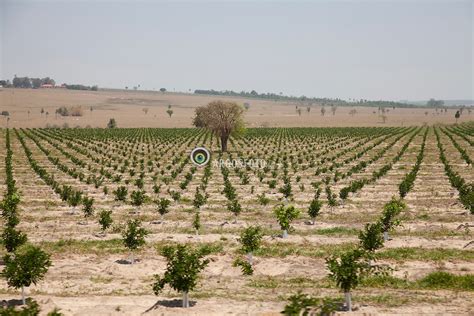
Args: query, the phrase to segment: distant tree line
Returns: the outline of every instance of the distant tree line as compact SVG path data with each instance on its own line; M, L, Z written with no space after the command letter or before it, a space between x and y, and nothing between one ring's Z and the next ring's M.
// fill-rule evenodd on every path
M97 85L89 86L78 84L65 84L65 86L67 89L76 90L83 90L98 91L98 87Z
M314 103L331 106L345 106L360 105L372 107L417 107L417 105L406 103L391 101L385 101L381 100L375 101L371 101L363 99L357 100L354 99L350 102L337 98L311 98L304 96L300 96L300 97L283 95L282 93L277 94L275 93L259 93L254 90L250 92L243 91L237 92L231 90L219 91L214 90L195 90L194 93L197 94L211 95L226 96L242 97L266 99L278 101L291 101L305 103L311 105Z
M50 85L55 86L56 84L55 80L49 77L41 78L31 78L26 76L24 77L18 77L15 75L12 81L8 80L0 80L0 86L11 88L35 88L33 89L39 88L43 85ZM64 84L65 88L73 90L85 90L98 91L98 85L89 86L78 84Z

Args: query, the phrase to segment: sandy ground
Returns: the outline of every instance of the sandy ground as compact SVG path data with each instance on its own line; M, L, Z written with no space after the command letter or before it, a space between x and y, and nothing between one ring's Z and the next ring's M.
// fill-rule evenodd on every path
M383 122L376 108L362 107L354 107L358 113L353 116L349 115L350 107L339 107L333 116L328 106L325 116L321 115L321 105L313 105L310 112L306 112L306 106L303 106L300 117L295 109L296 103L291 103L239 98L153 92L108 90L94 92L90 91L78 91L59 89L1 89L0 94L0 110L10 111L11 119L9 123L11 127L45 127L51 125L74 127L78 126L105 127L110 118L116 118L119 127L191 127L195 107L204 105L213 100L220 99L232 100L240 104L245 102L250 103L250 108L245 114L245 119L249 127L258 127L262 126L275 127L364 126L404 126L440 123L444 124L455 123L455 110L449 109L447 113L439 114L433 109L424 109L420 108L406 109L401 108L389 109L386 123ZM55 117L55 110L61 106L81 106L85 114L81 117ZM468 115L467 111L458 121L463 122L474 119L474 113ZM174 113L170 119L166 111L171 104ZM6 126L6 120L0 120L0 126ZM147 115L142 109L148 109ZM46 113L41 114L42 107Z

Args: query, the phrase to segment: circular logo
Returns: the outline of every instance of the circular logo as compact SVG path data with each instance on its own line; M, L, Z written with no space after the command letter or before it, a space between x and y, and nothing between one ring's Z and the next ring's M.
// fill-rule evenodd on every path
M199 166L203 166L207 164L209 162L210 158L210 153L206 148L202 147L197 147L195 148L194 148L190 155L191 161L195 164Z

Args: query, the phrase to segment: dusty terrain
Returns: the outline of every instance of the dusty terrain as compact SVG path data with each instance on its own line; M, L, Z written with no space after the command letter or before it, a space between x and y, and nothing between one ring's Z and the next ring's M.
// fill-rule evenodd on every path
M277 130L262 136L250 134L231 143L230 151L234 158L255 155L267 159L301 153L302 162L297 170L289 168L294 194L294 204L302 210L302 216L294 222L294 230L286 241L278 237L279 229L271 209L282 197L278 190L282 183L280 169L277 188L272 189L266 184L273 176L267 172L262 183L257 179L258 170L248 170L249 183L244 185L235 169L229 174L243 208L236 224L226 207L221 170L213 169L206 191L210 196L202 211L203 228L197 237L191 227L193 195L203 176L203 169L198 167L185 190L178 186L193 165L187 164L177 177L168 184L152 178L168 165L177 166L170 161L177 156L184 160L195 145L202 144L216 152L216 139L196 139L188 145L188 136L178 133L165 142L159 130L135 130L132 141L123 139L105 140L87 136L86 132L67 130L17 130L18 134L11 130L14 176L22 195L20 228L28 233L29 239L52 254L53 265L44 280L26 292L39 301L45 312L58 306L65 315L225 315L278 315L284 306L286 298L299 290L317 296L342 297L340 293L328 279L324 258L357 241L357 230L380 214L383 205L398 193L398 186L404 175L412 168L423 140L423 129L414 129L390 146L400 132L395 132L360 158L316 176L316 168L331 165L329 161L319 164L321 157L330 157L345 148L350 149L335 160L340 162L381 139L384 135L337 134L333 137L292 138ZM430 128L427 135L425 154L413 188L405 198L409 209L402 215L403 226L396 229L382 251L379 263L391 265L395 277L414 282L435 271L445 271L458 275L474 274L474 248L464 246L474 238L471 228L458 228L463 224L474 220L459 202L457 190L451 186L440 160L434 129ZM157 126L188 125L193 106L207 102L211 98L176 95L152 95L135 93L45 92L39 90L27 93L58 95L48 103L53 107L75 99L94 106L96 110L77 121L82 124L101 125L106 121L96 117L101 112L114 114L120 124ZM474 310L474 291L469 290L406 288L389 285L382 287L366 285L354 290L355 315L469 315ZM151 287L153 275L163 273L166 263L156 249L171 242L206 243L216 248L197 288L191 295L193 306L187 311L178 308L180 295L167 289L159 296L154 296ZM401 158L386 175L349 197L347 201L331 209L325 204L314 226L308 224L307 207L314 194L311 183L339 171L344 173L361 160L366 160L388 146L386 153L358 173L330 184L335 194L353 179L367 177L393 158L413 133L417 133ZM95 198L95 210L112 209L115 226L105 237L96 237L99 227L95 217L84 220L79 206L76 215L69 215L70 207L31 170L19 137L23 137L34 159L62 184L69 184ZM121 172L111 169L116 163L121 170L124 162L144 158L145 192L150 198L169 197L168 189L182 192L181 201L173 203L163 223L155 223L159 216L153 203L149 202L139 208L114 200L114 195L102 193L105 186L112 192L118 185L126 185L130 191L137 189L132 182L139 174L130 175L132 164ZM246 278L232 263L238 252L238 235L243 227L256 223L265 228L264 250L255 254L256 274ZM132 265L123 263L129 254L120 242L119 224L130 218L139 218L150 231L146 245L136 255L140 261ZM67 166L81 171L87 176L96 174L101 167L124 176L118 183L106 178L98 188L59 170L47 157L38 144ZM447 135L438 129L450 163L468 181L474 181L472 166L467 165ZM266 120L275 124L285 121L284 113L295 116L287 105L277 105L278 114L258 116L259 111L269 111L270 103L253 103L250 112L256 125ZM142 105L103 104L118 93L121 97L166 100L147 103L150 111L147 116L141 110ZM353 122L341 107L328 125L338 118L350 125L379 124L370 120L371 114L356 116ZM15 90L14 102L24 102L36 112L45 101ZM471 127L462 129L466 139L453 134L454 139L474 158L474 148L466 141L474 139ZM6 286L3 279L0 284L0 298L6 300L19 299L19 292ZM324 123L319 113L304 114L300 119L310 125ZM40 117L14 120L14 107L11 124L45 124ZM169 119L164 112L169 100L173 100L176 116ZM92 155L87 157L59 140L64 138ZM256 195L265 192L271 205L261 206ZM63 153L72 154L86 163L86 168L77 165ZM0 153L0 175L5 174L4 149ZM5 130L0 130L0 148L5 148ZM320 154L315 167L308 167L315 153ZM337 150L324 151L327 145L338 145ZM152 188L155 183L162 186L157 195ZM433 123L442 117L426 116ZM0 197L5 192L3 181L0 185ZM278 150L275 139L284 139ZM327 202L323 184L322 201ZM105 159L98 164L91 157ZM151 119L154 110L158 113L156 120ZM124 154L125 161L116 160ZM408 115L406 125L413 118Z
M59 89L1 89L0 94L0 111L9 111L11 118L9 123L11 127L31 127L62 126L66 124L70 127L82 126L105 127L110 118L116 118L119 127L191 127L194 108L216 99L225 99L235 101L241 104L245 102L250 103L250 107L244 116L249 127L296 127L343 126L405 126L441 123L455 123L455 110L451 109L447 113L437 114L434 109L412 108L406 109L402 108L390 109L384 124L376 108L364 107L354 107L358 113L353 116L349 114L353 107L339 107L333 116L328 106L325 116L321 116L321 105L313 105L309 113L303 105L301 115L296 112L295 103L269 101L258 99L250 99L200 95L153 92L108 90L94 92L90 91L78 91ZM84 114L82 117L56 117L55 112L59 106L82 106ZM464 122L474 119L474 114L465 113L458 122ZM170 104L174 113L170 119L166 111ZM2 118L0 125L5 127L7 122ZM148 109L147 115L142 109ZM45 113L41 114L42 107Z

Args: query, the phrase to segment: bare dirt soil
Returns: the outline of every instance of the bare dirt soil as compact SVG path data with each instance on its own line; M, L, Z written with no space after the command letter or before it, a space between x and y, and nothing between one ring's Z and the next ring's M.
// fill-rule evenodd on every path
M250 107L244 116L249 127L307 127L350 126L405 126L440 123L444 124L455 123L455 110L451 109L446 113L437 112L433 109L415 108L403 108L389 109L385 124L377 108L365 107L338 107L334 116L327 105L325 115L321 116L321 105L313 105L308 113L305 105L292 102L279 102L256 99L235 98L231 97L136 91L107 90L99 91L77 91L61 89L1 89L0 94L0 111L9 111L11 118L9 123L11 127L45 127L49 125L56 125L62 127L65 123L70 127L105 127L110 118L116 118L119 127L191 127L195 107L204 105L213 100L220 99L232 100L240 104L249 103ZM83 111L83 117L56 117L55 110L62 106L81 106ZM474 119L474 114L470 115L466 112L458 121L464 122ZM173 112L171 119L166 112L170 104ZM302 107L301 116L296 112L297 105ZM354 108L358 112L353 116L348 113ZM0 126L6 127L6 120L1 120ZM143 109L148 109L147 115ZM43 108L45 113L40 114Z

